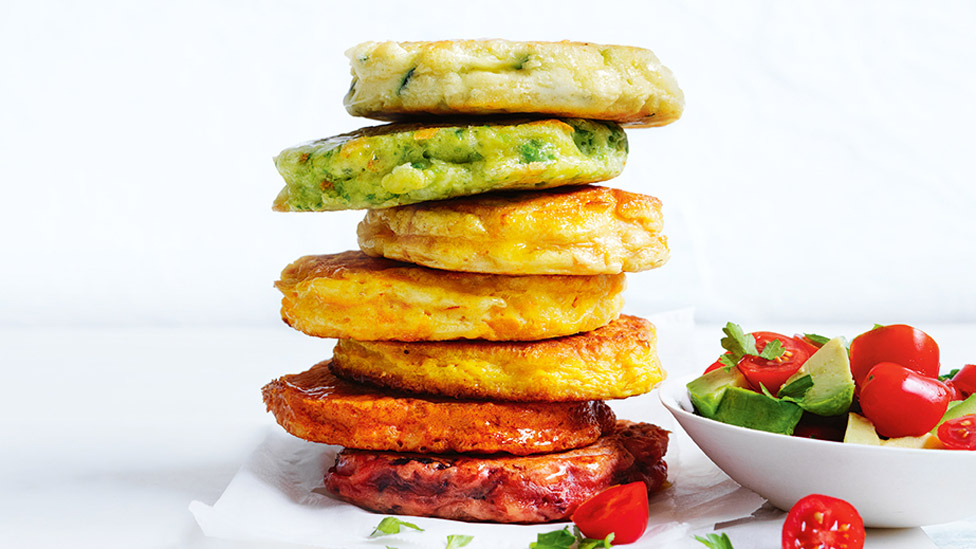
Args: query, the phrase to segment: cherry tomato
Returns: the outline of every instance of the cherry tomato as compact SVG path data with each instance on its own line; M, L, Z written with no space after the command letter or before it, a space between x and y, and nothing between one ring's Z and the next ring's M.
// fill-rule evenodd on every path
M762 352L766 345L774 340L779 340L785 352L779 358L768 360L754 356L744 356L737 365L754 390L761 391L760 384L775 395L787 379L793 375L810 356L809 345L787 336L771 332L754 332L757 351Z
M949 392L950 396L950 400L964 400L966 396L955 384L950 378L946 380L941 380L946 387Z
M890 325L873 329L858 336L852 342L850 348L851 371L858 387L860 388L869 371L877 364L883 362L894 362L928 377L937 377L939 372L939 349L937 343L923 331L906 325Z
M614 532L613 545L627 544L638 540L643 534L647 526L649 515L647 488L644 482L638 481L627 484L613 486L584 501L572 515L572 519L582 534L589 538L602 539Z
M860 405L865 416L873 422L878 434L888 437L920 436L933 428L941 419L947 409L950 397L947 387L936 378L927 377L900 365L890 362L882 362L871 369L863 383L860 393Z
M951 380L956 388L958 388L963 394L967 396L976 392L976 364L968 364L963 366Z
M703 373L708 373L712 371L726 366L723 363L720 358L708 367L706 369ZM730 353L724 353L727 355Z
M964 450L976 450L976 414L970 414L949 420L940 425L937 431L937 436L947 449Z
M782 549L860 549L864 547L865 533L863 521L856 509L849 503L841 499L819 494L812 494L799 500L789 511L782 530Z

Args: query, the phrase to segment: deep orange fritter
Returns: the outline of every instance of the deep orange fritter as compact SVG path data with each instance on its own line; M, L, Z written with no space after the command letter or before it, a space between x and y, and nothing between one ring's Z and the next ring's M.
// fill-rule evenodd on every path
M385 391L337 379L330 371L328 360L303 373L285 376L266 385L263 390L265 403L281 425L291 434L307 440L369 450L430 453L461 452L491 453L502 452L518 455L562 451L587 445L598 439L602 433L613 429L614 414L602 401L555 403L514 403L462 400L419 396Z

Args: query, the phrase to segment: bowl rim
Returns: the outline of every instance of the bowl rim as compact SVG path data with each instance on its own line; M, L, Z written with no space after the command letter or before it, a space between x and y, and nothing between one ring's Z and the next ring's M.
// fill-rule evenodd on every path
M701 375L691 374L677 379L669 378L662 383L658 391L660 401L676 419L685 418L691 421L710 424L741 433L745 436L783 441L792 440L791 444L806 445L810 448L825 448L829 450L838 450L843 447L853 451L872 453L914 455L927 455L942 456L937 459L948 460L956 459L963 462L976 458L976 451L940 449L927 449L879 446L815 439L775 433L728 424L699 415L685 408L684 402L675 395L687 396L686 384ZM948 456L961 456L956 458Z

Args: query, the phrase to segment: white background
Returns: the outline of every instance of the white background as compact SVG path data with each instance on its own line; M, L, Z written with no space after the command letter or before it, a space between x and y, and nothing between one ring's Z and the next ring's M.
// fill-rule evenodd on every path
M943 364L953 368L976 357L970 344L976 321L976 252L974 134L976 123L976 2L735 1L389 2L238 1L78 2L0 0L0 384L0 545L15 547L232 547L203 537L186 509L192 498L211 504L274 422L260 403L260 385L328 357L330 342L304 336L281 325L273 282L284 265L302 255L355 248L355 226L363 213L279 214L269 208L282 183L270 159L284 147L373 123L346 115L341 102L350 80L344 50L360 41L487 37L533 40L570 39L648 47L673 69L688 98L685 116L671 127L630 131L631 157L623 176L609 184L662 197L673 260L661 270L630 276L629 310L641 314L693 305L703 325L693 346L700 361L667 365L673 376L697 370L719 353L716 324L735 319L748 329L853 334L875 322L910 322L927 328L943 345ZM941 528L940 547L972 547L971 520Z
M976 4L969 2L572 2L317 2L311 1L7 2L0 9L0 179L2 183L0 326L267 326L279 323L273 282L284 265L301 255L351 249L361 212L294 214L271 213L270 204L282 184L270 159L283 147L376 123L346 115L341 100L351 80L343 50L363 40L486 37L581 40L649 47L674 71L688 99L685 116L669 127L630 131L631 153L625 174L609 184L663 198L673 260L661 270L631 276L627 298L644 311L693 305L704 322L734 320L759 329L782 319L871 323L976 321L976 251L974 139L976 124Z

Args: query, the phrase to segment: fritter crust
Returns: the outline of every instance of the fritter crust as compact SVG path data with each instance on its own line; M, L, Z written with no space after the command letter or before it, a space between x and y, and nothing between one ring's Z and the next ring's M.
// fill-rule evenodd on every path
M663 459L668 443L668 432L652 424L618 421L617 430L589 446L561 453L521 457L444 456L370 452L347 450L340 452L334 465L325 476L326 488L338 497L361 507L381 513L439 517L458 520L512 523L537 523L568 519L582 502L611 485L639 481L644 481L650 493L659 490L666 482L667 466Z
M449 399L419 396L385 391L337 379L329 370L329 362L325 361L302 373L285 376L266 385L262 392L268 409L288 432L306 440L368 450L428 453L461 452L491 453L502 452L517 455L562 451L591 444L604 433L614 430L614 414L607 405L599 401L564 403L507 403Z
M358 227L359 245L365 253L446 270L501 274L540 274L585 275L643 271L664 265L669 256L666 237L661 234L663 223L660 201L656 197L596 186L585 186L531 192L499 193L369 211Z
M623 304L624 275L560 276L509 276L441 271L369 256L356 251L330 255L307 256L299 259L284 269L276 286L283 294L282 319L293 327L313 336L365 340L431 341L456 339L533 340L563 336L594 329L607 324L618 316Z
M342 377L394 389L462 398L522 401L570 401L624 398L648 392L663 379L664 373L656 352L656 330L650 322L633 316L623 315L606 326L592 331L565 337L532 342L449 341L443 342L372 342L341 339L335 347L331 371Z
M615 121L635 127L661 126L678 119L683 109L684 96L672 74L650 50L634 47L573 42L519 42L497 40L459 40L428 42L369 42L357 45L345 53L350 58L353 81L344 103L350 114L380 119L393 119L407 115L433 115L521 113L534 113Z
M536 189L603 181L619 175L625 164L628 144L623 130L613 122L572 119L522 120L472 120L443 124L396 124L367 128L285 149L275 159L275 165L287 184L274 201L274 209L280 211L312 211L379 208L468 195L501 189Z

